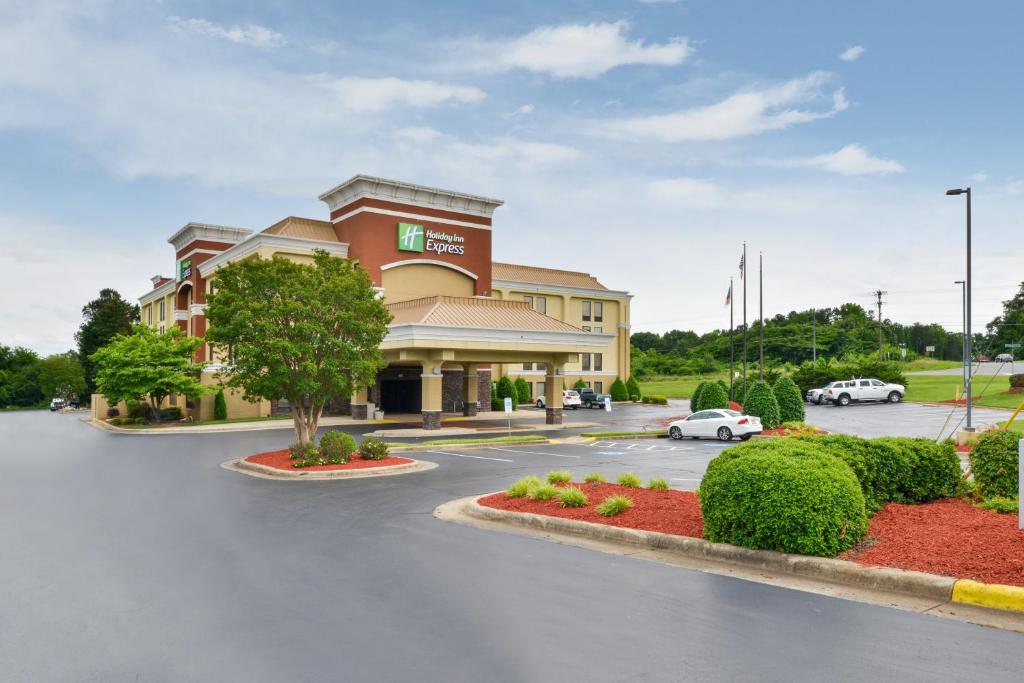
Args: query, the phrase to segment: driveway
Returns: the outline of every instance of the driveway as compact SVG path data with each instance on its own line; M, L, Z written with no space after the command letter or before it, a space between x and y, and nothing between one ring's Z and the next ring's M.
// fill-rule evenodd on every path
M223 460L285 445L289 437L272 432L130 438L92 429L70 414L0 413L0 669L3 681L565 681L790 681L933 680L1018 681L1024 665L1024 636L932 616L853 602L439 521L430 512L443 501L503 487L517 477L556 468L614 473L627 468L683 480L723 446L691 442L689 451L641 451L617 445L537 447L507 452L487 449L424 456L442 465L431 472L354 481L280 483L221 470Z

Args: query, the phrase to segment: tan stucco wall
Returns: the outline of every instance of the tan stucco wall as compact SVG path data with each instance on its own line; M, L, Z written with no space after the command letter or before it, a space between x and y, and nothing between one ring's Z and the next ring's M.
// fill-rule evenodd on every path
M389 302L406 301L432 295L445 295L465 297L474 297L474 279L456 270L446 267L427 264L411 264L382 270L381 279L385 300Z

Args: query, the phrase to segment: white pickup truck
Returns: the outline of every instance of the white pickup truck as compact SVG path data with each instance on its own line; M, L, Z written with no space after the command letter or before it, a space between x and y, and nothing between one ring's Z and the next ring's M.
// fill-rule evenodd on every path
M853 402L875 401L897 403L902 400L905 393L904 385L886 383L876 379L852 379L854 380L832 382L825 389L825 398L835 406L846 406Z

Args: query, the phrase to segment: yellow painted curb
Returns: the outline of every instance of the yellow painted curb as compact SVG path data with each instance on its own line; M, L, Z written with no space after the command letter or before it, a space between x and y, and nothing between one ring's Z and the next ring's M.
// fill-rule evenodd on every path
M952 592L952 601L997 609L1024 613L1024 587L995 584L989 584L965 579L961 579L954 584Z

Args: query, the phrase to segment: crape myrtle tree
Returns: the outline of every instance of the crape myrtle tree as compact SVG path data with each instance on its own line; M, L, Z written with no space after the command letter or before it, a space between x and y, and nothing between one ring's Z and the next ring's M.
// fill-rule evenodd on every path
M211 389L202 385L199 378L200 366L193 363L193 355L203 343L202 337L188 337L176 326L161 334L146 325L133 326L130 334L116 336L105 346L94 353L90 358L96 369L96 388L113 406L122 401L148 399L154 411L158 410L163 400L173 394L196 398Z
M317 249L312 264L299 264L278 255L271 259L254 258L232 263L216 271L213 292L207 296L206 316L210 326L206 339L215 353L229 364L219 377L224 385L243 390L247 401L288 399L299 446L313 443L325 403L336 396L350 396L355 391L371 384L385 363L379 350L392 317L376 293L368 274L350 262Z

